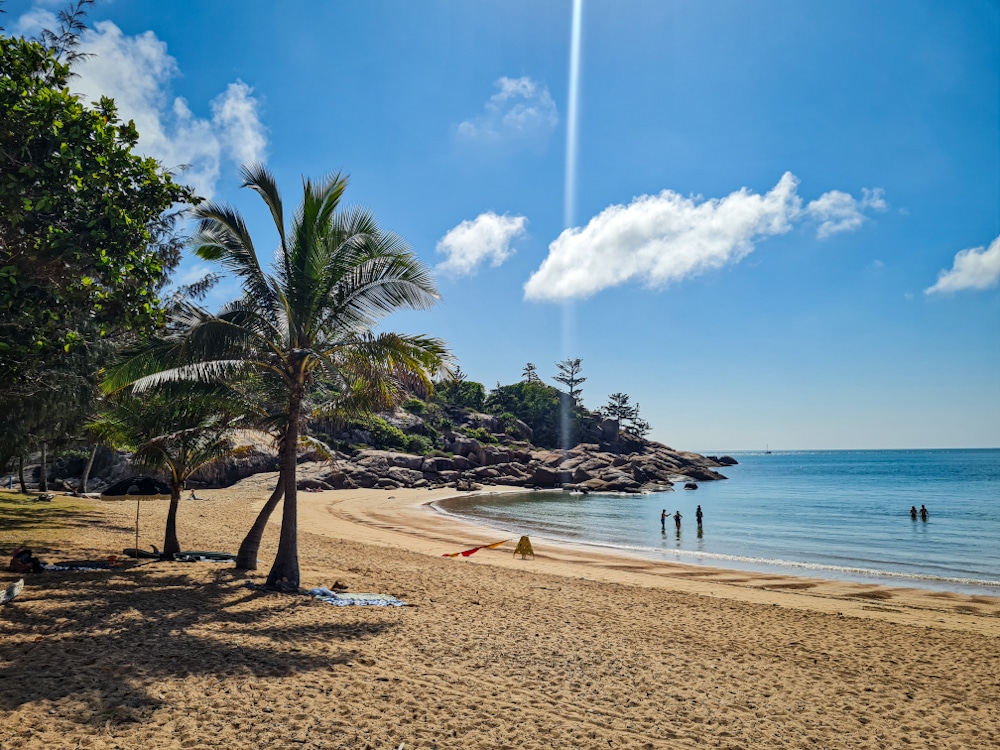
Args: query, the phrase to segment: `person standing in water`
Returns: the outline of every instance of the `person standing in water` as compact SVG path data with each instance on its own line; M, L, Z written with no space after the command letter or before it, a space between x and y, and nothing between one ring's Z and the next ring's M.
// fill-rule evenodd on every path
M912 520L916 520L918 514L917 510L915 506L911 506L910 512L910 516Z
M681 522L682 516L678 509L673 516L674 521L676 529L679 531L681 527Z
M921 520L926 522L928 519L928 512L924 505L922 504L919 512Z
M664 532L665 530L665 523L667 515L665 509L661 509L661 528Z
M698 505L696 511L696 520L698 529L701 530L703 521L703 513L700 505Z

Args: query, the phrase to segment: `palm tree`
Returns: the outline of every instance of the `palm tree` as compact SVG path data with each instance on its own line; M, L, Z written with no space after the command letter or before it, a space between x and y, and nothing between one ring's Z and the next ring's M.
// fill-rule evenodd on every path
M171 494L165 529L162 556L168 558L181 551L176 529L176 519L182 492L188 479L200 468L231 454L237 449L233 437L242 423L241 402L222 390L197 384L175 384L162 386L154 392L138 395L126 394L116 399L104 415L90 424L87 429L98 441L130 447L134 450L133 463L139 467L166 471Z
M399 387L401 381L394 377L386 381L385 373L365 367L364 360L346 358L341 361L340 383L333 383L323 380L315 383L310 395L313 402L307 410L313 414L320 415L328 422L343 424L352 418L357 419L370 414L374 411L398 405L410 392ZM274 490L259 513L240 545L234 566L241 570L256 570L260 545L269 519L284 495L284 479L280 473ZM260 409L254 425L271 435L279 446L282 442L287 421L273 411L273 404L277 401L274 389L265 389L259 383L255 394L257 405L272 403L272 409ZM326 445L314 438L300 436L300 443L304 442L332 462L333 451ZM357 364L363 365L360 370L356 369Z
M278 551L266 584L282 590L297 590L300 581L297 542L296 458L307 393L319 382L332 383L343 397L362 391L371 399L376 392L388 404L405 388L432 389L431 377L450 368L451 357L442 341L427 336L372 332L375 325L394 310L428 308L439 298L428 271L398 236L381 230L370 213L362 209L338 210L347 180L338 173L317 183L304 179L302 200L287 231L283 204L272 174L258 163L242 169L243 185L259 193L270 212L280 239L271 271L264 271L242 215L231 207L211 202L194 209L200 224L194 242L199 257L219 263L242 282L244 295L213 316L194 304L179 305L173 330L115 369L103 386L110 392L133 382L138 390L168 381L237 379L252 373L283 393L279 450L284 499Z

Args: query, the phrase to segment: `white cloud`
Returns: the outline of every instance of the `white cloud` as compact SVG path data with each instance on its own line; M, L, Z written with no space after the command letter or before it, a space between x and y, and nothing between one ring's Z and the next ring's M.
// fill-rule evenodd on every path
M217 270L204 263L195 263L195 264L180 272L178 276L172 281L179 285L190 285L202 280L209 274L217 272Z
M156 159L169 169L187 167L179 176L179 181L191 185L201 197L212 197L224 158L240 163L264 159L267 142L264 128L259 118L259 103L249 86L241 81L234 82L210 102L211 119L197 117L183 97L171 98L169 91L171 80L181 73L176 61L168 52L166 44L151 31L128 37L111 21L102 21L82 33L79 51L90 55L74 64L75 77L70 82L71 89L90 103L105 95L115 99L122 120L134 120L140 136L138 150ZM20 34L37 35L42 28L57 28L58 22L51 12L35 7L20 17L15 27Z
M559 120L555 104L546 86L534 81L529 77L513 78L503 77L494 82L499 91L488 100L481 115L462 122L458 127L459 136L467 140L492 142L508 139L516 139L540 135L546 135L554 130Z
M244 82L238 80L229 84L226 91L215 98L211 104L213 123L218 124L220 141L232 160L242 164L260 160L266 149L267 141L259 117L259 103L252 95L253 89Z
M805 211L811 217L820 222L817 232L817 237L823 239L839 232L853 231L859 228L866 218L864 212L868 209L880 212L887 211L887 205L884 199L884 191L880 188L870 189L862 188L862 200L857 199L848 193L836 190L825 193L807 205Z
M499 266L514 253L510 246L513 240L524 235L527 219L523 216L498 215L491 211L479 215L473 220L466 220L446 233L436 246L437 252L445 254L448 258L437 266L437 270L448 275L461 276L473 274L483 262L489 261L493 267Z
M752 252L756 241L789 231L793 221L801 212L801 200L797 194L798 179L787 171L774 188L764 195L755 194L744 188L721 199L702 200L666 190L655 196L640 196L627 205L609 206L583 227L565 230L549 247L549 255L525 285L525 298L557 301L590 296L600 290L641 279L648 287L657 287L735 262Z
M980 247L961 250L955 255L952 268L940 271L936 283L925 290L925 294L948 293L971 289L980 290L996 286L1000 280L1000 235L990 243L988 248Z
M55 12L40 7L41 3L37 4L20 16L13 25L14 34L28 38L39 38L43 29L56 30L59 26L59 20Z

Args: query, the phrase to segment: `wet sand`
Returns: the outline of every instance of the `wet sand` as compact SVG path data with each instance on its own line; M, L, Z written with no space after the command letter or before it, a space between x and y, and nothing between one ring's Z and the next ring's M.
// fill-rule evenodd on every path
M426 504L451 492L363 490L300 494L300 558L303 587L344 582L352 591L394 594L414 606L399 608L341 608L303 598L248 590L246 580L263 582L276 547L280 508L261 547L261 570L239 574L228 564L143 562L105 572L29 575L23 595L0 610L0 748L604 748L992 747L1000 745L1000 599L658 563L534 540L534 560L513 556L516 538L500 548L452 559L440 555L502 540L502 535L437 513ZM85 501L82 512L53 517L54 528L0 527L0 550L29 541L45 560L98 559L134 545L135 503ZM229 490L205 491L206 501L183 501L177 527L184 548L234 551L267 496L272 477L259 475ZM166 502L140 502L140 546L161 545Z

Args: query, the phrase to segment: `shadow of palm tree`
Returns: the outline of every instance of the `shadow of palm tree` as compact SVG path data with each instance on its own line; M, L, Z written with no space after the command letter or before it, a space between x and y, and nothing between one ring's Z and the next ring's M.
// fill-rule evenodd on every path
M5 532L10 531L79 527L103 525L103 518L95 512L82 512L78 509L53 506L41 503L33 504L29 501L24 501L25 508L15 508L6 503L0 506L0 526Z
M182 571L164 570L162 566L140 566L131 570L94 573L55 573L32 579L22 597L0 610L0 710L9 711L32 701L48 701L61 708L60 717L81 724L102 724L108 720L141 720L162 704L162 685L191 676L215 676L225 678L280 676L326 669L357 657L350 644L378 635L394 627L393 623L365 622L352 613L333 615L336 609L300 596L260 594L243 587L231 574L219 570L209 582L193 580ZM331 615L319 614L318 607L329 607ZM306 640L312 647L299 647Z

